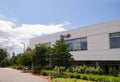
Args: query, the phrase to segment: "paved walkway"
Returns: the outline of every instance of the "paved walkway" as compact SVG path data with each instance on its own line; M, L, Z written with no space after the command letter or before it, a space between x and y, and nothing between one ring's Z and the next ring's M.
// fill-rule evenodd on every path
M39 76L35 76L31 74L27 73L22 73L21 71L12 69L10 68L0 68L0 82L48 82L46 79Z

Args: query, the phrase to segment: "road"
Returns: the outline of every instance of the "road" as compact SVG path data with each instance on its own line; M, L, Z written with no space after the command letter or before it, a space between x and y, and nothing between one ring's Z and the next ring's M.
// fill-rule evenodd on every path
M38 76L33 75L28 73L22 73L21 71L12 69L10 68L0 68L0 82L48 82L45 78Z

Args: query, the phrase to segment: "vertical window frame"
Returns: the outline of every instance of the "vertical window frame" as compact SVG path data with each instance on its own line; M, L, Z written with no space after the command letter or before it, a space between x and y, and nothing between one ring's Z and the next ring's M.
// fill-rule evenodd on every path
M119 43L118 47L116 46L115 48L115 46L117 43L115 45L114 40L112 44L112 39L115 40L116 38L116 41L119 37L120 39L120 32L115 32L113 33L109 33L109 43L110 47L109 45L110 49L115 49L120 48L120 41L117 42Z

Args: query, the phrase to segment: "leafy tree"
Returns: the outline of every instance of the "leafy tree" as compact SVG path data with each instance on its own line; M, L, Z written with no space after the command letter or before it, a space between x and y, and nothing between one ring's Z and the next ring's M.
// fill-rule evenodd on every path
M10 59L10 65L19 65L20 63L20 61L19 61L22 55L23 54L17 54L16 56L14 52L13 51L12 57Z
M10 66L10 60L7 58L5 58L5 59L1 61L0 65L1 67L5 67Z
M30 67L28 68L31 69L32 61L32 55L29 53L24 53L24 54L20 56L18 60L19 64L26 66Z
M6 58L7 56L7 51L6 50L1 48L0 51L0 62Z
M64 39L59 39L61 40L56 41L55 45L53 45L53 48L51 52L51 64L53 67L58 66L62 66L69 67L72 63L74 59L73 60L72 56L67 49L68 49L69 45L64 42Z
M12 56L10 59L10 64L13 65L17 65L17 55L16 57L14 52L13 51Z
M38 44L40 45L37 45L33 51L33 65L39 65L43 67L47 65L49 60L48 61L49 53L48 55L49 49L49 47L48 47L43 44Z

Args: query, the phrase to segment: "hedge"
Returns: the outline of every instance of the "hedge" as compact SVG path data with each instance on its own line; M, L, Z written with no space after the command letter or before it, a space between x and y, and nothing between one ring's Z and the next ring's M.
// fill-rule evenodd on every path
M120 77L111 76L105 75L98 75L90 74L86 74L72 73L68 73L66 72L60 73L56 71L48 70L43 70L42 69L41 74L48 76L50 76L56 78L62 78L60 77L65 78L73 78L87 80L91 81L95 81L99 82L97 81L104 82L119 82L120 81Z

